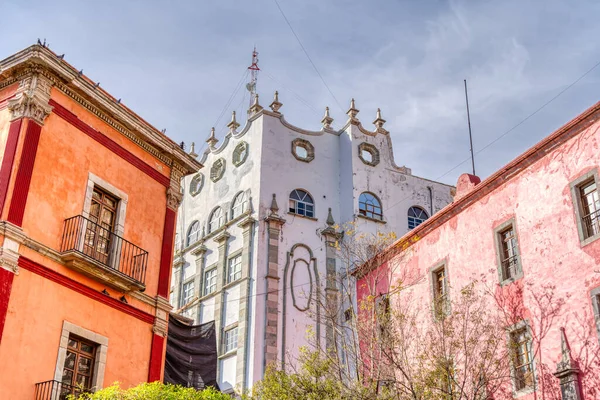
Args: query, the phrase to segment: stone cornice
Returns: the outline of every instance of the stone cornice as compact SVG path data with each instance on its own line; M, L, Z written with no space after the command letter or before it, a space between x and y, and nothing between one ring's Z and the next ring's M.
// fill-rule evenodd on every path
M84 107L122 134L169 166L175 162L181 165L186 173L192 173L201 168L201 164L189 155L175 143L132 111L123 105L47 48L39 45L33 45L5 59L0 62L0 88L18 81L19 77L34 72L41 74L53 82L55 87Z

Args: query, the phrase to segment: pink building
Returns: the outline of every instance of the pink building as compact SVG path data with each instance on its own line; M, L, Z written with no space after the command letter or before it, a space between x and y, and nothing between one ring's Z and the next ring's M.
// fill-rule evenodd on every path
M453 202L411 231L378 256L377 266L359 274L357 282L358 302L387 294L398 279L397 274L373 284L376 275L382 271L402 270L423 278L410 289L411 297L428 306L435 304L435 299L456 298L461 290L476 277L492 285L498 295L518 294L518 301L525 312L523 321L507 327L507 342L513 340L509 390L512 396L525 399L542 398L585 399L598 398L600 314L600 202L598 194L600 155L600 102L593 106L482 182L475 176L464 174L459 178L456 195ZM539 299L541 293L556 304L544 338L538 342L533 341L535 326L543 317ZM391 307L401 301L404 291L389 296ZM557 396L540 396L542 391L552 392ZM433 323L435 316L431 314L426 318Z

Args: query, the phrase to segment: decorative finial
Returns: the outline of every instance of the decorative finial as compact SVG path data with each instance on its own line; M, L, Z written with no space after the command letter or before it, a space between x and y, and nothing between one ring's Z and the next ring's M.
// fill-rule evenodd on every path
M330 207L328 211L328 216L326 222L329 227L333 227L334 224L335 226L335 221L332 215L332 212Z
M213 148L218 141L215 136L215 129L213 126L211 129L211 133L209 138L206 142L208 143L211 148Z
M347 114L350 118L350 121L357 124L358 120L356 117L359 111L355 106L355 101L353 97L351 100L349 111L348 109Z
M273 112L278 113L279 113L278 109L279 110L283 104L280 101L279 103L278 95L278 91L275 91L274 95L274 99L272 103L271 103L269 107L271 108Z
M384 129L383 126L385 123L387 121L382 118L380 109L378 107L377 111L376 118L373 122L373 123L376 127L376 131L379 133L387 133L387 130Z
M240 125L236 120L236 113L234 110L232 113L232 117L231 121L227 124L228 129L229 128L232 133L236 131L236 130Z
M259 97L258 92L256 95L255 93L254 101L252 105L249 110L250 115L254 115L258 113L263 110L263 108L259 103Z
M330 129L331 127L331 123L335 120L331 117L330 116L329 107L326 107L325 109L325 113L323 118L321 121L322 124L324 129Z
M271 214L277 215L279 210L279 208L276 199L276 194L273 194L272 201L270 207Z
M195 158L199 155L195 153L195 144L193 141L191 144L189 155L194 158Z

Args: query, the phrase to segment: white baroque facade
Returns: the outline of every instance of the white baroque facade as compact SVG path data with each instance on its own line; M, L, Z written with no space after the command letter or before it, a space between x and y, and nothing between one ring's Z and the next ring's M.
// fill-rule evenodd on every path
M300 346L307 344L307 331L315 332L323 342L329 340L321 323L313 318L315 290L325 290L327 272L340 266L334 251L325 244L337 235L332 219L339 224L354 222L358 230L367 232L393 231L399 236L452 201L451 186L413 176L409 168L397 166L394 162L390 135L383 127L385 122L378 111L374 132L362 127L353 99L344 128L334 130L327 110L320 131L309 131L290 125L280 112L277 92L269 110L262 109L256 97L245 126L240 130L234 114L227 135L220 144L212 134L201 160L204 167L196 176L186 177L183 182L184 197L178 217L171 299L174 309L199 323L215 320L218 340L218 381L222 390L248 388L262 377L267 363L287 361L296 355Z

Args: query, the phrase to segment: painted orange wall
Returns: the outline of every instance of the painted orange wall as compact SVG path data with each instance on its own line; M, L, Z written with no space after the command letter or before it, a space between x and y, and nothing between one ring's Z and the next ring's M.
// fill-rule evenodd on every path
M0 349L0 398L5 399L34 399L34 383L53 380L63 322L65 320L109 338L104 386L119 380L125 388L146 381L152 334L152 326L130 316L26 270L21 269L13 284L6 323Z

